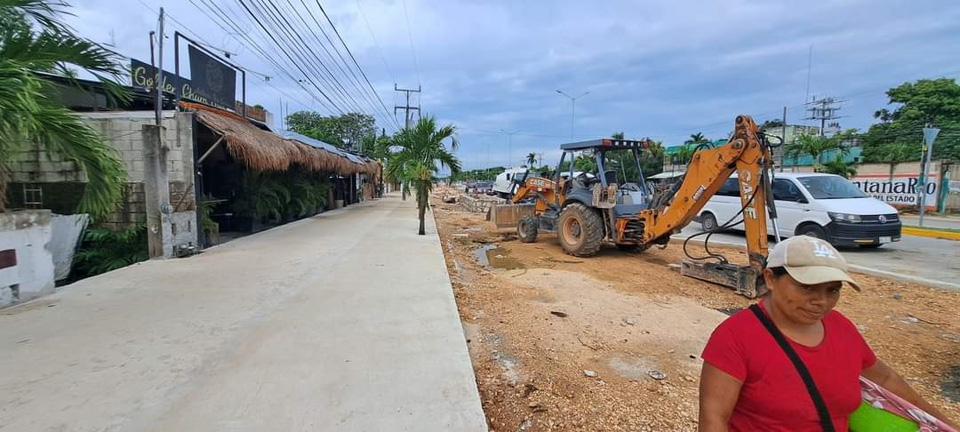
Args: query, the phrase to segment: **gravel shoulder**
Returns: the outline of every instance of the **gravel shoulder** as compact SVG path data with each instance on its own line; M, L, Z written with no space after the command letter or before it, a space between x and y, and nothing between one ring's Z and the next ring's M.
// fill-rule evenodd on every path
M683 254L680 242L672 242L667 248L629 254L607 246L594 258L574 258L562 252L554 235L542 234L536 243L521 243L512 230L498 230L479 213L468 212L455 203L443 203L440 197L453 192L440 188L435 194L433 208L484 408L491 430L513 431L570 430L696 430L699 355L712 330L730 313L752 303L724 288L682 276L668 264L681 262ZM904 375L918 391L956 419L960 414L960 375L960 320L954 312L960 308L960 293L941 291L924 286L857 274L864 292L844 291L838 309L855 322L878 355ZM734 261L745 261L745 254L739 249L716 247ZM691 253L702 252L702 246L691 244Z

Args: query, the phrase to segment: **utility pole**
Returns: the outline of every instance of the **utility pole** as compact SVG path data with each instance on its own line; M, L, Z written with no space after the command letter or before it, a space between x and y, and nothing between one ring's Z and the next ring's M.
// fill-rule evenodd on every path
M783 172L783 158L785 149L783 145L785 144L786 137L787 117L787 107L784 105L783 110L781 130L781 147L777 157L780 168L780 172Z
M575 108L576 100L589 94L589 92L585 92L575 97L569 95L558 89L556 92L570 99L572 104L571 117L571 141L573 141L574 137Z
M508 163L506 167L506 168L510 168L510 164L512 163L512 136L520 131L517 131L509 132L503 129L500 129L501 132L508 135Z
M159 23L158 46L158 59L156 83L156 89L157 95L156 99L155 114L156 125L160 128L162 121L162 105L163 97L162 93L163 89L163 50L165 34L164 31L164 9L161 7L159 11Z
M490 167L490 144L489 140L486 144L486 168L489 169Z
M419 103L415 107L410 105L410 93L421 93L421 86L418 85L418 89L407 89L399 88L395 83L395 91L400 92L404 92L406 97L406 104L403 106L395 106L395 116L398 109L401 109L405 111L405 129L409 129L412 118L411 111L417 111L419 117L420 108Z
M149 258L168 258L173 256L172 244L173 236L170 216L173 210L170 204L169 179L167 168L167 148L163 141L162 111L163 97L163 62L164 28L164 10L160 7L159 16L157 80L156 125L142 125L144 168L144 188Z
M925 213L927 168L931 159L933 151L933 144L941 129L935 128L928 124L923 130L924 143L923 154L921 165L921 171L918 177L919 194L918 198L919 208L919 226L923 226L924 215Z
M811 113L807 120L820 120L821 124L819 134L822 138L825 134L825 128L827 120L833 120L841 117L835 114L841 107L835 107L834 104L842 102L829 97L818 100L815 96L812 101L805 104L812 106L806 109Z

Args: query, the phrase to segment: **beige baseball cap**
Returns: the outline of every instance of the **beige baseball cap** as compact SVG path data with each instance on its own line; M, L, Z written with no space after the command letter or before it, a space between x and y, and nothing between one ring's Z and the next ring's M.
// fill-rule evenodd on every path
M814 285L827 282L840 281L848 283L859 292L860 288L848 273L848 264L841 254L831 245L827 241L804 235L791 237L778 243L769 254L767 261L767 268L782 267L798 282L805 285Z

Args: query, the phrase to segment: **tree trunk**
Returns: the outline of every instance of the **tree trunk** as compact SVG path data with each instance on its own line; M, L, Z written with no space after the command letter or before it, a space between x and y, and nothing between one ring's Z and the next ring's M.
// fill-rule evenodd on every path
M425 214L426 206L424 202L419 205L419 230L418 235L425 235Z
M889 176L889 181L892 185L894 178L895 168L897 164L898 163L892 162L890 163Z

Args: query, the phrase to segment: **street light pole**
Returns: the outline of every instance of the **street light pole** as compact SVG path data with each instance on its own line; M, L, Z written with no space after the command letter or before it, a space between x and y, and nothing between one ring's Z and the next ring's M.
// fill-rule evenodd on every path
M506 168L510 168L510 166L509 166L512 162L512 136L520 131L516 131L510 132L503 129L500 129L501 132L507 135L508 135L508 163Z
M556 92L570 99L572 104L571 115L571 140L575 139L574 138L574 133L575 111L575 106L576 100L589 94L591 92L585 92L575 97L571 96L568 94L558 89Z

